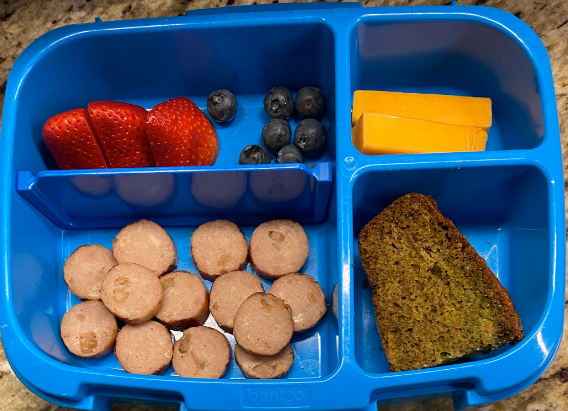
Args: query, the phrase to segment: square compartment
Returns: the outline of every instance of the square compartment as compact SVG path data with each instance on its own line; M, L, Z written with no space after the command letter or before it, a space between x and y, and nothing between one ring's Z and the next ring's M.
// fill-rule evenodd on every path
M432 15L426 20L417 20L416 16L392 18L386 21L375 16L362 17L350 35L351 87L351 102L354 90L377 90L487 97L492 99L493 123L488 134L487 151L535 148L541 143L545 134L540 92L541 86L534 64L523 44L509 33L488 24L454 18L442 19Z
M540 169L532 165L482 167L472 166L457 168L433 168L417 170L369 170L360 175L353 184L353 202L354 300L355 354L359 366L368 373L389 373L390 368L381 346L379 334L376 327L371 287L362 285L367 278L358 255L357 237L362 227L397 198L403 195L414 192L431 196L436 200L443 215L451 220L477 251L486 261L489 267L508 291L521 320L526 340L536 332L550 303L548 299L553 283L551 276L551 256L549 202L549 189L547 179ZM477 361L511 351L513 346L507 345L484 356L476 356L465 361Z

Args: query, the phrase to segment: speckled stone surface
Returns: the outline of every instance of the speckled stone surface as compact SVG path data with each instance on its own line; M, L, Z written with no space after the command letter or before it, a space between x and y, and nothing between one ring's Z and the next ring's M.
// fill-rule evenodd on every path
M181 15L185 10L233 5L272 3L272 0L76 0L0 0L0 111L2 111L7 76L16 58L33 40L52 29L64 25L91 22L98 16L105 20L130 19ZM480 4L500 8L516 15L532 27L541 38L547 48L552 64L561 129L563 154L568 156L568 0L459 0L460 5ZM568 339L564 339L559 352L551 366L539 381L518 395L482 408L483 411L537 411L568 410ZM43 401L25 388L11 371L0 343L0 408L4 411L61 411L66 409ZM428 401L379 407L379 411L453 411L452 401L448 399ZM448 0L363 0L364 6L429 5L448 4ZM163 411L167 408L122 404L114 404L113 411Z

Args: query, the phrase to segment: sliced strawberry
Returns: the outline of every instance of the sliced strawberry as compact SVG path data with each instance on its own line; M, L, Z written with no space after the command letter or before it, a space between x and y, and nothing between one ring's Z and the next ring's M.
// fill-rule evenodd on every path
M148 114L148 139L152 148L157 166L165 167L172 166L213 165L216 160L219 150L219 145L217 133L207 117L192 101L185 97L179 97L161 103L153 107Z
M140 106L122 102L102 100L89 102L88 109L90 118L112 168L154 167L154 157L147 136L147 127L146 122L147 110Z
M58 114L48 119L44 125L43 130L43 138L59 169L87 169L108 168L109 164L103 152L95 133L86 110L81 108Z

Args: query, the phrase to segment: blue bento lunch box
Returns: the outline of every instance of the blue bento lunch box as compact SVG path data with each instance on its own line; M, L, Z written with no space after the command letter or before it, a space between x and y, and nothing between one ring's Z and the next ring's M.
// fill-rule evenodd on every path
M551 362L559 347L563 326L565 275L565 236L564 191L558 121L551 70L546 50L537 35L524 22L505 12L481 6L455 6L362 8L360 3L318 3L236 7L188 12L186 16L85 24L58 28L39 38L24 51L12 69L7 86L0 145L0 246L4 299L0 302L2 338L7 357L15 373L30 390L53 403L86 410L109 410L112 402L135 402L176 406L183 410L229 410L246 409L373 410L380 404L450 396L457 410L513 396L537 380ZM62 343L58 329L64 312L79 301L66 287L62 274L63 261L81 244L98 243L108 247L121 226L145 217L164 226L179 248L179 269L197 272L189 254L191 232L201 223L221 217L238 223L248 240L256 224L276 218L291 218L304 225L310 244L309 257L301 272L314 276L324 290L330 310L316 328L292 339L296 359L289 374L282 380L246 380L233 359L226 375L221 381L178 378L171 367L161 376L127 375L112 354L92 361L72 356ZM357 251L357 235L362 227L396 198L412 191L430 195L476 249L509 292L522 321L525 338L519 343L451 365L405 372L390 372L375 323L370 291ZM187 95L204 110L209 92L226 87L238 97L239 111L232 123L216 125L221 148L216 165L209 167L154 168L58 171L42 140L42 125L49 116L102 99L126 101L149 108L168 98ZM484 152L370 156L357 152L351 141L351 110L353 91L362 89L419 92L490 97L493 105L493 123ZM306 164L238 165L238 154L247 144L260 144L260 132L267 119L262 107L264 94L274 85L284 85L294 92L307 85L319 86L327 96L328 108L324 121L329 137L326 151ZM334 284L339 288L339 320L330 312ZM217 327L212 317L206 325ZM235 338L225 333L233 347Z

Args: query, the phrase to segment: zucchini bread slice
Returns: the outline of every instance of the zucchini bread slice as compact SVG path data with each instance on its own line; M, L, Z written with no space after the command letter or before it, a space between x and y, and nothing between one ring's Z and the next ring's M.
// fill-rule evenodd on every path
M359 254L373 292L373 302L378 330L392 371L400 371L418 369L450 363L464 357L485 353L509 343L519 342L523 337L521 322L508 293L475 250L451 221L442 215L435 200L427 196L413 193L397 199L363 228L359 235Z

